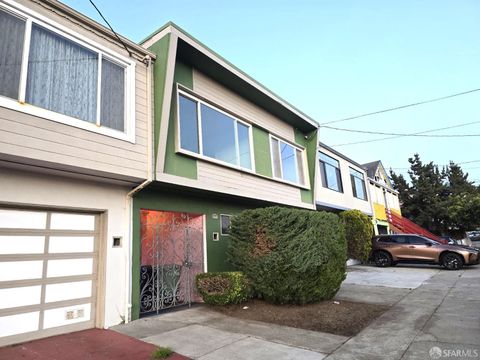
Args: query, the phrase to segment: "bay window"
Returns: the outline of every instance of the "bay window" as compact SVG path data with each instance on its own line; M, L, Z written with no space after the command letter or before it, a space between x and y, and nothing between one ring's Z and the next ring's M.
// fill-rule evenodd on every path
M274 177L285 181L303 186L305 186L304 154L304 150L271 136L270 141L272 160L273 175Z
M126 102L134 97L128 97L128 83L133 62L127 59L119 59L98 47L78 39L67 33L68 29L64 32L50 23L45 23L40 20L41 16L32 16L0 7L0 105L31 113L41 117L128 140L134 139L133 116L127 116L134 105ZM19 107L23 102L34 106L28 107Z
M178 115L179 145L180 151L206 158L214 161L247 170L253 170L252 151L251 126L205 102L179 90L178 93Z

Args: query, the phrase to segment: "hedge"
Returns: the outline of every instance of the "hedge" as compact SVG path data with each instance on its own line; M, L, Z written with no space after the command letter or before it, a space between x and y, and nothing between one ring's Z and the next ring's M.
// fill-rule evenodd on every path
M196 286L205 303L215 305L237 304L246 301L251 295L252 291L250 283L243 273L239 272L211 272L209 273L201 273L196 275Z
M227 253L227 259L235 268L245 273L251 281L256 294L269 302L284 304L288 303L301 304L310 303L332 298L338 290L345 277L346 247L343 224L337 215L332 213L277 207L247 210L233 217L231 224L230 243Z
M358 210L349 210L341 213L340 216L345 226L345 231L347 243L347 254L349 258L359 260L366 262L369 257L371 249L371 240L374 232L372 223L369 217Z

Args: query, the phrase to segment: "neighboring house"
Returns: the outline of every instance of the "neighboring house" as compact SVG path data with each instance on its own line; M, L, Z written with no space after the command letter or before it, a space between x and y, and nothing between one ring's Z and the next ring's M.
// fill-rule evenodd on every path
M231 269L226 260L231 216L245 209L278 205L315 210L314 186L317 161L317 123L267 89L171 22L145 40L141 44L157 55L155 66L155 182L134 197L134 227L132 309L133 318L169 307L188 303L195 298L194 274L204 271L222 271Z
M316 189L316 203L317 209L321 210L340 211L353 209L357 209L370 216L373 216L371 198L366 181L367 177L365 171L361 165L333 149L322 143L319 143L318 154L319 167L318 169Z
M401 217L401 212L398 194L398 191L394 190L388 175L381 161L375 161L361 165L367 171L370 192L372 199L374 214L373 221L375 230L375 234L389 234L392 230L389 225L388 216L389 211Z
M94 327L108 327L128 318L130 251L130 191L151 176L152 153L151 138L151 68L146 65L156 55L124 38L121 44L111 31L55 0L2 0L0 7L0 346L46 336Z

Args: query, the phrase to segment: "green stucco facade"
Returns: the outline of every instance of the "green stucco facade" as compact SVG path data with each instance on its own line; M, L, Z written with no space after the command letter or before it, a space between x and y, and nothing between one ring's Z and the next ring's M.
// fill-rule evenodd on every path
M220 214L234 215L246 209L275 205L275 203L282 203L281 199L272 198L272 202L262 201L209 191L188 187L154 181L152 184L135 195L133 201L132 279L132 319L138 319L140 310L140 282L141 236L140 211L143 209L191 213L204 215L205 221L206 254L208 271L226 271L232 269L226 261L225 253L229 243L229 236L221 236L220 221ZM176 59L173 71L173 85L168 122L168 127L161 123L163 106L167 104L164 100L166 87L167 61L170 56L169 52L171 36L167 35L148 48L158 55L154 67L154 79L155 83L154 96L154 142L155 160L157 160L160 146L165 146L165 159L163 165L163 173L195 181L198 177L198 160L194 157L176 152L177 127L177 101L176 90L177 84L194 91L193 67ZM256 174L263 178L271 178L274 185L270 143L270 134L265 128L252 123L253 160ZM295 144L306 148L306 160L309 175L310 189L298 189L303 203L313 206L315 199L314 191L317 144L317 130L307 133L297 130L292 126L295 132ZM213 241L213 233L219 233L219 241ZM162 128L167 130L167 135L159 133ZM300 200L297 206L301 206Z
M151 188L142 191L135 195L133 205L133 231L132 254L132 319L137 319L139 316L140 284L141 231L140 216L140 210L144 209L183 212L205 215L205 227L207 263L208 271L227 271L232 269L226 260L225 253L229 243L229 236L222 236L220 229L220 214L234 215L246 209L255 208L269 205L265 203L261 203L236 199L223 199L207 193L196 192L187 192L180 190L164 190L157 188ZM220 236L218 241L213 240L213 232L218 232Z
M298 145L303 146L306 150L307 163L309 171L309 175L310 189L301 189L301 198L303 203L313 204L315 201L315 180L316 174L315 167L317 159L318 130L316 130L310 133L306 134L295 129L295 140Z

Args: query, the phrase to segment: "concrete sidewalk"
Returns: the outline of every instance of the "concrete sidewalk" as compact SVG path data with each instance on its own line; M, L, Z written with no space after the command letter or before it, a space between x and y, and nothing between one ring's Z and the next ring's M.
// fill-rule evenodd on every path
M112 329L160 346L169 346L178 353L197 359L324 359L393 359L430 359L431 348L436 353L461 355L461 349L475 355L476 350L480 360L480 270L479 266L459 271L444 271L434 267L413 269L401 267L383 269L369 268L360 266L349 270L349 277L337 295L336 299L392 305L391 309L371 323L368 327L352 338L335 335L228 317L201 306L142 319ZM393 280L395 287L383 286ZM368 278L369 285L365 285L365 277ZM392 278L397 280L388 279L389 272ZM364 272L363 277L356 274Z

